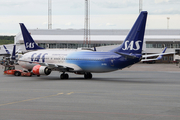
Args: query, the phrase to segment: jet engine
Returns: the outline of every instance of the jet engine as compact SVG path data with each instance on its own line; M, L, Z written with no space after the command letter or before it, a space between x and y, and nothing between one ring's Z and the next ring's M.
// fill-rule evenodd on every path
M34 74L39 75L49 75L51 73L51 69L50 69L47 67L45 66L37 65L35 66L34 66L32 70Z

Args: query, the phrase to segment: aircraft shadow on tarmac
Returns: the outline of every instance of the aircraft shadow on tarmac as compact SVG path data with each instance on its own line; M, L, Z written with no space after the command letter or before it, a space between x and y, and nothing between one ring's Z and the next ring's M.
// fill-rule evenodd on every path
M129 77L119 76L119 77L117 76L113 78L113 77L95 76L91 79L84 79L84 77L82 76L73 76L68 79L61 79L57 76L53 75L54 76L44 76L36 77L38 76L26 77L21 77L23 76L15 77L18 81L30 81L28 82L33 81L43 81L41 82L46 81L88 81L105 82L109 82L126 83L130 83L141 84L139 83L146 84L180 84L180 81L178 80L169 80L168 77L165 81L163 78L143 76L142 77L138 76ZM4 78L9 77L11 80L11 76L13 79L14 77L15 76L3 75L2 78Z
M104 82L110 82L125 83L137 83L137 84L141 83L148 84L146 83L151 84L156 84L169 83L166 81L167 82L161 81L157 81L153 78L102 78L104 77L100 78L95 78L95 77L91 79L85 79L82 77L72 77L68 79L60 79L57 77L49 76L51 77L39 77L35 79L32 80L35 81L89 81Z

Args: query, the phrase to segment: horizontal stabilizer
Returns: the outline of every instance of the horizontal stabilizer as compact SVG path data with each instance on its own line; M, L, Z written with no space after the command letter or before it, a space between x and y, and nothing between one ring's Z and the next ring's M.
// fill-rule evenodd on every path
M125 53L115 52L117 54L121 55L130 59L132 59L139 58L135 55L131 54L130 55Z

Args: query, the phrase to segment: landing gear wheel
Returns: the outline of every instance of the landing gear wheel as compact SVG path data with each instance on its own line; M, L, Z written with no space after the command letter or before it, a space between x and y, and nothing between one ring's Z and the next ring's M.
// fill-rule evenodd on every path
M84 74L84 78L87 79L92 79L92 74L89 72L88 72Z
M69 77L69 75L68 74L64 74L64 73L60 75L60 79L68 79Z
M69 79L69 75L67 74L65 74L65 78L68 79Z
M21 74L21 72L17 71L15 71L14 75L16 76L20 76Z

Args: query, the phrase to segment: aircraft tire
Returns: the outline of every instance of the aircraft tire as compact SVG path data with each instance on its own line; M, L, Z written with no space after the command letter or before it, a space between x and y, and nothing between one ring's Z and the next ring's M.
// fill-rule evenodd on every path
M67 74L65 74L65 79L69 79L69 75Z
M69 75L67 74L61 74L60 77L60 79L68 79L69 77Z
M87 79L92 79L92 74L89 72L88 72L84 74L84 78Z
M15 71L14 75L16 76L20 76L22 74L18 71Z

